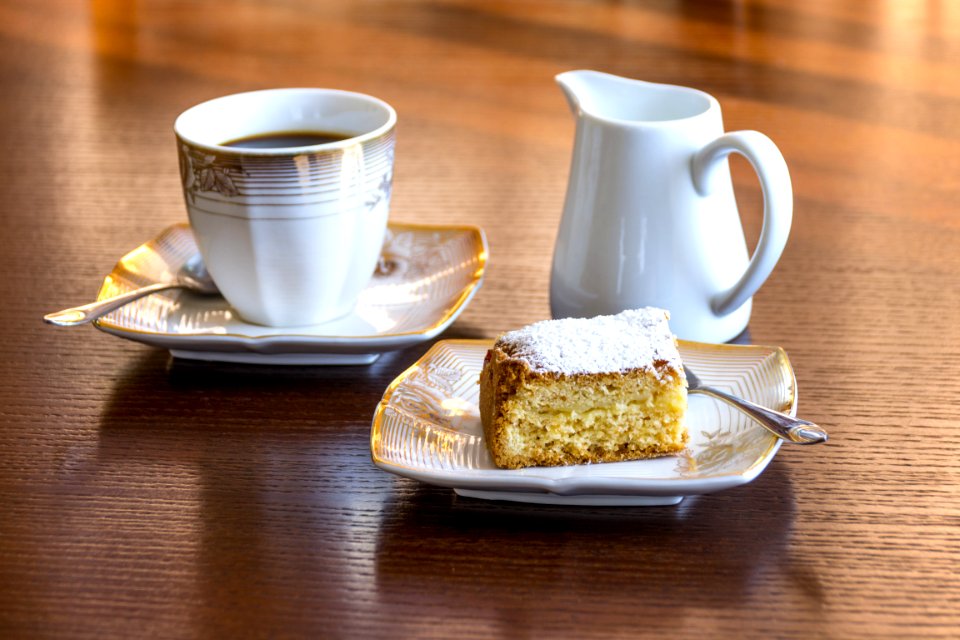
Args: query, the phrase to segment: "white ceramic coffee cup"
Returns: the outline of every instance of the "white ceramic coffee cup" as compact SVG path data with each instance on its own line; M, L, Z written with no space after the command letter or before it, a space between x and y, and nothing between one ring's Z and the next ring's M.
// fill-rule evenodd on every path
M392 184L396 112L380 99L362 94L331 89L291 88L234 94L204 102L180 114L175 123L183 189L190 221L206 266L226 299L246 321L272 326L301 326L325 322L350 313L373 273L379 257L386 228ZM291 132L335 132L349 137L335 142L300 147L240 148L223 144L245 138Z

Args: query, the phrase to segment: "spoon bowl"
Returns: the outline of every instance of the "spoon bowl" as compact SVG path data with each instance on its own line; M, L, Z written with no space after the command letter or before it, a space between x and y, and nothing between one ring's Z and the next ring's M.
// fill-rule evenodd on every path
M219 290L198 254L183 264L172 282L161 282L143 287L115 296L84 305L48 314L43 317L44 322L57 326L76 326L89 323L133 301L154 293L174 289L183 289L203 295L212 295L219 294Z

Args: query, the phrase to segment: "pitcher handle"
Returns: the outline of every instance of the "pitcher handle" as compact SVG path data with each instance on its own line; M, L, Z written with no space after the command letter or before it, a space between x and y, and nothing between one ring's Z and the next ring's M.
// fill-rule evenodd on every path
M756 131L738 131L725 134L708 144L693 157L692 176L696 191L702 196L708 195L713 187L712 181L719 178L721 162L734 152L739 153L747 159L758 175L763 195L764 211L762 227L757 245L744 273L737 283L728 289L717 294L711 299L711 307L717 315L725 315L737 309L752 297L769 276L780 257L787 241L792 221L793 209L793 197L791 181L785 160L776 145L765 135Z

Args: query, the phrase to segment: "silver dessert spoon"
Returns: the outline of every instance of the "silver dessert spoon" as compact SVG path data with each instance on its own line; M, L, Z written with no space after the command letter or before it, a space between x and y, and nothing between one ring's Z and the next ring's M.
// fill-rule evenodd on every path
M219 290L209 274L202 260L198 255L184 263L177 273L174 281L154 284L136 289L120 295L45 315L43 319L46 323L58 326L74 326L89 323L139 298L162 291L179 288L202 294L218 294Z
M800 419L775 411L709 386L704 385L700 379L685 365L684 369L687 379L689 393L700 393L716 398L736 408L744 413L778 437L789 442L806 445L826 442L829 438L827 432L814 423Z

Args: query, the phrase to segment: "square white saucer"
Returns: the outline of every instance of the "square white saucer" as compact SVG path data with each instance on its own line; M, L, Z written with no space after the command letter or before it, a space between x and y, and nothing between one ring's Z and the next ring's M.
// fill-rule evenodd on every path
M483 230L472 226L437 226L390 223L380 267L362 293L354 311L346 317L319 325L291 328L274 328L247 323L238 316L221 296L203 296L177 290L154 294L129 304L96 321L95 327L117 336L170 350L178 358L262 364L371 364L382 352L399 349L436 337L458 317L482 284L489 250ZM165 229L160 235L124 256L106 278L97 297L101 299L156 282L171 281L183 263L199 252L192 232L188 224L178 224Z
M709 397L694 394L689 400L687 421L690 438L686 451L678 456L625 462L512 470L496 468L487 451L479 416L479 376L485 354L494 342L482 340L445 340L439 342L388 387L376 411L371 428L371 452L374 463L386 471L434 485L450 487L464 497L552 504L602 506L643 506L676 504L685 496L726 490L752 481L767 467L782 442L743 414ZM766 406L795 416L797 407L797 388L794 373L785 352L777 347L708 344L680 341L679 348L684 361L705 383Z

